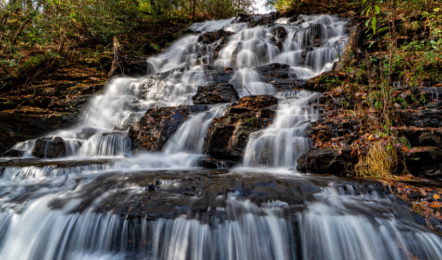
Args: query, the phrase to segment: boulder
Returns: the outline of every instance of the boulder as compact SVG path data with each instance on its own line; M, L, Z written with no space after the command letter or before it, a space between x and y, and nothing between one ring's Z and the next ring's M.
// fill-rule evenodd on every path
M226 83L221 84L208 86L202 86L198 87L197 93L193 96L193 100L194 104L208 104L225 103L238 101L239 97L237 92L232 84Z
M66 154L66 146L64 140L60 137L43 137L45 138L40 138L36 140L34 147L31 154L39 158L57 158L64 157Z
M199 36L198 41L204 44L209 44L213 43L218 40L222 38L220 37L227 37L235 33L232 32L223 30L224 29L220 29L220 30L212 32L207 32Z
M88 127L84 127L81 132L76 134L77 139L83 139L87 140L88 139L96 133L97 133L97 130L94 128Z
M132 149L135 151L139 151L143 150L148 151L161 151L167 141L188 117L189 115L198 113L209 109L209 107L201 105L188 106L182 105L184 106L172 107L167 107L148 110L139 122L129 128L129 136L132 142Z
M327 174L335 174L346 175L346 172L348 164L357 162L357 158L352 157L351 152L351 148L347 147L341 148L316 148L312 149L298 158L297 170L302 173Z
M232 106L227 109L225 115L219 118L213 120L204 143L204 152L214 158L219 159L227 159L237 161L241 160L245 148L250 134L271 124L275 116L275 107L278 101L275 97L267 95L261 95L257 96L248 96L240 99L237 105Z

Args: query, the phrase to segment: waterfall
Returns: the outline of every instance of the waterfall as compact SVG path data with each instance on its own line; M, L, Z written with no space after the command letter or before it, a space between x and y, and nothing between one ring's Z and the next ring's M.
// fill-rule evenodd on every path
M215 117L221 117L225 109L229 104L225 105L222 105L216 105L212 107L209 111L200 113L194 116L190 119L186 121L168 141L163 149L166 154L172 154L182 152L187 152L192 153L201 154L203 149L204 139L212 122Z
M249 201L240 201L234 193L229 196L224 207L209 208L206 213L190 218L182 215L171 219L124 218L110 213L94 213L89 210L83 213L69 213L80 203L75 199L67 203L60 209L49 209L48 204L56 196L50 195L37 199L23 214L17 214L12 211L0 212L0 259L180 259L306 259L316 259L320 260L333 259L347 260L360 259L438 259L442 253L441 238L437 235L427 231L417 224L407 223L406 217L396 219L391 214L375 215L374 209L386 212L390 209L380 210L377 205L393 206L375 194L362 196L339 194L339 189L327 188L318 194L318 202L312 202L308 209L292 217L285 217L283 211L289 207L287 203L276 201L265 203L260 207Z
M178 40L162 53L147 59L148 73L142 78L117 77L109 80L102 93L93 98L81 115L81 119L75 127L54 132L47 137L63 137L67 157L55 159L32 157L36 139L17 144L13 149L22 150L27 158L0 160L0 259L10 260L71 259L153 260L192 259L235 260L250 259L277 260L314 259L319 260L440 259L442 254L442 237L420 225L422 220L375 181L336 177L300 175L295 173L297 158L312 146L308 136L310 123L320 119L316 105L318 93L292 88L282 88L267 80L261 71L272 63L285 63L284 80L303 81L330 70L343 52L348 39L347 30L348 20L329 15L300 15L298 21L283 17L254 27L238 18L192 24L189 28L195 32ZM177 127L161 151L132 153L128 129L142 118L149 109L194 104L192 98L201 86L213 86L220 83L231 83L241 97L266 94L277 97L276 116L268 127L249 134L240 171L221 169L203 169L196 167L196 161L201 159L205 139L213 121L222 116L231 103L211 105L209 110L187 116L187 120ZM230 32L223 38L207 44L200 43L199 37L221 29ZM248 17L256 23L262 16ZM230 72L220 76L219 71Z
M311 148L310 140L306 137L308 133L309 122L316 121L319 117L318 111L313 107L309 106L309 103L317 94L306 91L295 92L286 93L279 93L280 96L286 96L280 98L281 102L278 107L277 114L273 124L266 129L255 133L249 140L246 149L244 157L244 165L249 167L258 166L282 168L292 168L296 166L297 158Z

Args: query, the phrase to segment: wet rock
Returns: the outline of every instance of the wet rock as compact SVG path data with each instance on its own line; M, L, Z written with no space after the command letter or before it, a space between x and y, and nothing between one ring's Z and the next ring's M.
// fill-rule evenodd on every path
M22 150L11 149L6 152L2 154L2 157L22 157L24 155L24 151Z
M292 89L296 87L300 87L304 81L298 80L296 74L292 72L290 66L286 64L274 63L262 66L256 68L257 72L261 75L264 82L271 84L279 91L284 90Z
M198 166L209 169L227 169L232 168L238 165L238 163L230 160L222 160L211 158L206 158L199 161L198 162Z
M160 151L168 140L188 117L189 115L198 113L209 109L209 107L201 105L188 106L171 107L167 107L148 110L138 123L137 123L129 129L129 136L132 142L132 149L135 151L139 151L143 150L148 151Z
M315 148L302 155L298 160L297 171L304 173L329 174L337 174L346 175L347 165L355 162L355 158L351 154L351 149L347 147L337 149L333 148Z
M297 14L293 16L288 19L288 23L290 23L295 22L299 20L299 15ZM301 23L305 21L303 20L301 20Z
M193 100L194 104L210 104L223 103L234 102L239 100L238 94L233 85L226 83L216 85L208 86L199 86L195 96L193 96Z
M238 161L241 159L250 134L271 124L275 116L275 112L274 108L277 103L276 97L265 95L249 96L240 99L239 103L231 107L226 110L226 114L222 117L213 120L204 143L204 152L216 159L228 159Z
M34 147L32 151L32 155L33 155L40 158L57 158L64 157L66 154L66 146L64 140L60 137L56 137L52 138L50 137L46 137L44 138L40 138L36 140Z
M214 59L218 58L219 53L222 48L227 44L227 38L228 37L225 36L221 37L217 44L216 44L214 49L213 52L213 57Z
M226 31L222 29L219 30L214 32L207 32L199 36L198 41L198 42L202 42L204 44L210 44L218 40L222 37L227 37L235 33L227 31Z
M287 35L287 32L285 28L281 26L275 28L274 27L272 31L274 36L280 39L284 39Z
M96 133L97 133L97 130L94 128L89 127L84 127L80 133L77 133L77 139L83 139L87 140L88 139Z

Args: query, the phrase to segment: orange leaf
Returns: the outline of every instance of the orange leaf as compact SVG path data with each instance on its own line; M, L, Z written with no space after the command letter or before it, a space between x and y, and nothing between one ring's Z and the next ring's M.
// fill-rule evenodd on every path
M437 200L441 197L437 194L434 194L433 197L436 201Z

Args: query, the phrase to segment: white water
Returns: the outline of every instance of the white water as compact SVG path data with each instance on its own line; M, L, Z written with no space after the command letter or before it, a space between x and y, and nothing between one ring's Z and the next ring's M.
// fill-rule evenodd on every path
M244 166L249 167L257 166L261 167L288 168L295 167L298 157L309 150L311 146L310 140L306 137L308 133L308 126L310 122L316 121L319 117L318 111L314 107L309 106L309 102L313 100L318 94L306 91L295 92L287 93L277 93L286 97L280 97L280 102L275 120L268 128L256 133L249 139L244 156Z
M108 82L102 94L93 99L83 113L82 121L76 128L52 133L51 136L59 136L65 139L67 155L75 157L108 156L130 156L130 142L126 131L115 130L114 127L123 128L137 123L148 109L153 108L193 104L192 97L200 86L211 84L214 80L199 63L224 67L235 67L235 74L230 81L236 88L240 97L251 95L268 94L275 94L277 91L273 85L265 83L254 67L276 62L289 64L292 68L292 78L310 78L326 70L330 70L333 63L338 57L338 53L342 53L348 38L344 31L347 21L327 15L317 15L315 16L300 16L302 22L298 22L248 28L246 23L232 23L235 18L219 21L210 21L192 25L190 29L203 32L223 29L235 32L228 40L227 45L220 50L218 59L214 60L212 52L216 43L204 46L198 42L198 36L192 35L186 36L174 43L160 55L148 59L149 68L146 77L139 79L124 77L114 79ZM164 150L168 153L185 151L200 153L204 136L212 113L205 113L206 123L202 128L197 126L192 130L192 123L182 127ZM15 148L25 151L25 157L32 157L33 142L27 144L18 144ZM83 128L94 128L96 133L87 139L78 138ZM278 26L283 26L288 37L278 39L274 34ZM274 41L281 42L281 50L275 45ZM318 38L319 43L315 43L313 36ZM199 140L191 148L193 140ZM214 116L219 116L222 112L218 111ZM189 137L190 133L199 137ZM165 74L154 74L160 72L168 72ZM192 120L198 120L196 115Z
M187 120L167 142L163 149L166 154L175 154L181 152L188 152L198 154L202 154L203 150L204 138L207 134L209 128L214 118L222 116L224 114L225 108L230 104L214 105L209 111L200 113Z
M347 195L337 188L314 183L320 179L294 175L277 180L285 183L299 177L284 193L284 201L268 201L258 205L245 198L248 186L258 174L256 168L290 169L296 167L296 159L310 148L310 141L306 138L309 122L319 119L317 111L308 104L315 101L315 93L304 91L278 92L274 86L264 82L255 67L275 62L290 64L293 78L307 79L332 68L332 64L343 50L347 39L345 32L346 21L328 15L314 16L301 16L302 22L288 23L288 19L280 19L276 25L248 28L246 23L231 23L233 19L200 23L190 26L194 31L211 31L223 28L237 33L228 38L228 43L220 52L218 59L214 60L211 51L215 45L203 46L197 42L198 36L190 35L179 40L163 53L149 59L149 70L144 78L117 78L109 82L102 94L93 99L83 114L79 127L50 134L64 138L71 161L105 157L112 162L93 162L78 166L10 166L0 173L0 259L10 260L23 259L206 259L340 259L344 260L365 259L413 259L412 255L420 259L440 259L442 255L441 238L418 225L409 214L409 208L395 205L388 196L383 198L373 194L356 195L354 191L359 186L349 186ZM144 216L123 218L108 207L107 213L96 213L97 207L114 194L125 191L118 199L127 201L154 200L163 197L171 200L192 201L209 196L212 183L209 179L200 192L191 196L171 192L181 187L179 182L167 181L171 170L184 170L196 173L197 178L211 178L209 173L199 175L194 163L200 159L205 136L213 118L222 116L227 105L215 105L208 111L193 115L180 126L161 152L130 155L130 141L127 137L127 131L118 129L138 122L148 109L153 108L193 104L192 99L198 88L214 81L201 64L234 67L235 74L231 81L240 95L275 94L279 99L277 115L272 125L252 135L248 142L243 163L251 172L250 181L246 177L213 200L196 205L196 210L183 215L152 220ZM165 177L171 191L153 191L156 197L146 198L137 197L145 190L145 186L114 187L127 182L130 174L143 174L139 181L142 185L151 185L149 176L162 173L154 181ZM274 188L263 179L260 187L253 190L252 195L258 197ZM288 36L284 39L273 39L275 26L284 26ZM15 145L30 157L34 141ZM305 182L315 187L314 191L304 189ZM56 200L63 200L61 208L51 203ZM292 201L301 201L297 196L304 193L301 206ZM320 39L319 46L312 37L317 33ZM116 174L115 180L100 178ZM82 132L84 128L94 128L90 133ZM272 42L280 40L281 50ZM89 205L85 198L93 198ZM83 205L81 212L74 210ZM163 207L170 206L168 201Z

